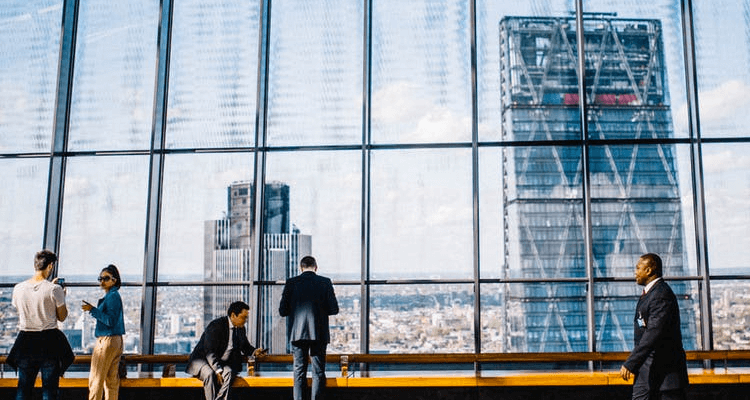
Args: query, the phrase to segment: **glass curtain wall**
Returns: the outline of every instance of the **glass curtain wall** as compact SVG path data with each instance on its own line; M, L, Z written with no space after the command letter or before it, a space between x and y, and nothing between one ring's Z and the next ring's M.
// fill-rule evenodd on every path
M284 319L277 314L283 281L297 274L301 256L316 256L320 273L332 278L342 311L331 319L331 353L434 353L628 351L632 346L632 315L640 290L632 279L638 255L653 251L664 257L665 273L681 304L684 344L687 349L748 349L750 341L745 328L750 317L750 255L744 228L750 224L750 135L745 128L750 28L746 4L739 0L683 3L678 0L586 1L417 0L227 1L209 5L199 1L139 0L116 5L103 1L11 1L0 14L0 120L0 247L4 256L0 262L0 354L9 350L17 333L17 315L10 302L13 285L33 274L33 254L44 245L60 254L56 275L67 278L70 316L61 326L78 354L91 352L94 320L80 312L79 300L92 302L103 295L94 281L100 269L113 262L125 280L126 353L189 353L211 319L224 315L229 302L242 299L251 305L250 340L276 354L288 353ZM62 21L77 20L76 30Z

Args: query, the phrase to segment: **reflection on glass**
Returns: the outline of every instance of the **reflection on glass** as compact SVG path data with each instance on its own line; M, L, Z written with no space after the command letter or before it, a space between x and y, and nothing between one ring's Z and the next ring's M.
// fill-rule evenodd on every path
M746 95L750 87L750 71L747 66L750 49L748 42L750 38L750 21L747 16L747 2L735 0L716 2L692 2L696 48L695 57L697 67L700 122L701 137L749 137L748 128L750 124L750 115L747 111L750 106L750 98Z
M683 215L692 211L692 195L681 191L691 187L689 179L691 168L687 146L673 145L611 145L590 147L589 155L591 174L591 196L593 247L596 275L633 277L633 267L641 254L651 252L659 254L664 262L665 274L669 276L687 276L697 269L690 262L685 249L686 240L694 238L692 221Z
M110 157L73 157L67 162L59 256L59 273L64 275L83 274L94 276L104 267L111 263L117 265L122 275L142 276L149 161L148 156L114 156Z
M159 18L159 0L142 0L123 2L110 2L106 0L83 1L79 9L71 115L69 149L74 150L124 150L149 148L151 131L157 34Z
M250 212L253 202L252 194L248 191L254 178L254 153L219 153L215 154L182 154L168 155L165 160L164 186L161 210L161 218L159 262L159 280L197 281L247 281L256 275L251 269L252 220L254 214ZM238 202L233 209L230 200L233 184L239 192L244 189L246 193L235 196ZM225 270L219 267L226 264L241 265L242 269ZM229 242L229 228L234 230L232 237L237 238L234 243ZM214 252L214 250L233 250L224 252Z
M711 286L711 307L713 315L712 323L714 346L715 350L750 350L750 331L748 331L748 317L750 313L750 281L744 280L734 281L712 281Z
M0 153L25 152L46 152L50 150L56 97L57 69L59 60L62 11L62 0L52 0L30 1L24 0L4 1L0 10L0 76L0 148Z
M747 240L748 227L750 224L750 145L743 143L739 144L703 144L703 166L709 263L711 274L750 274L750 247Z
M259 16L259 0L230 0L218 2L208 7L201 0L187 0L175 2L171 44L168 109L167 148L242 147L253 146L255 142L255 117L256 111Z
M471 141L471 57L468 2L458 0L421 0L417 1L383 0L373 2L372 21L372 91L371 98L372 142L377 143L415 143Z
M269 208L265 215L264 231L267 247L264 251L268 261L282 257L290 264L286 274L274 275L274 280L289 278L289 273L296 275L300 258L311 253L316 259L321 273L334 279L358 280L360 276L361 232L361 194L362 190L361 153L357 151L327 151L323 152L274 152L267 155L266 182L275 184L278 189L266 191L266 201ZM281 251L285 248L282 242L290 234L300 246L290 253ZM280 220L275 224L274 219ZM286 210L278 212L272 210Z
M459 353L474 352L473 308L474 296L473 285L457 284L441 284L439 285L397 285L377 286L371 287L371 297L369 323L370 327L370 353Z
M271 33L269 64L269 96L267 142L269 146L302 145L353 144L362 143L362 67L363 3L346 0L330 0L320 1L294 0L274 3L271 15Z
M212 287L160 287L157 292L154 350L154 354L189 354L197 343L206 326L215 317L205 315L206 307L212 307L214 304L204 304L204 291L210 290ZM225 316L229 303L223 306L223 313L219 316ZM236 298L242 300L249 303L247 299ZM249 318L249 323L253 322Z
M43 231L45 220L45 210L49 164L49 158L17 158L0 160L0 226L0 255L0 282L19 282L25 276L32 275L34 270L33 263L35 253L40 250L43 242Z
M595 305L596 339L597 351L631 351L634 345L634 321L636 307L643 288L634 282L596 282L595 287ZM697 282L669 280L668 284L676 295L680 310L680 321L683 345L686 350L700 349L700 326L697 321L700 313L700 296Z
M441 278L458 278L469 279L473 278L472 211L470 150L465 149L448 149L444 150L384 150L371 153L371 225L370 230L371 260L371 278L376 279Z

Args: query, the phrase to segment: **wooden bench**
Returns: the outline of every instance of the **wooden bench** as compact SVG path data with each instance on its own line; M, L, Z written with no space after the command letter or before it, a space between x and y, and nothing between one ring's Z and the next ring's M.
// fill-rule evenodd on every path
M627 358L628 352L587 353L499 353L463 354L328 354L327 361L330 365L339 364L341 376L327 378L328 387L351 388L416 387L478 387L501 386L590 386L629 385L633 382L622 381L617 370L597 370L596 365L622 362ZM404 372L397 376L390 372L387 376L370 376L366 373L352 374L350 367L355 364L376 366L386 364L457 364L520 363L572 363L589 362L595 367L589 371L533 371L475 372L471 370L459 370L438 375L432 370L427 377L418 370ZM691 369L689 376L691 384L750 384L750 369L729 367L729 362L748 361L741 366L750 366L750 351L736 351L691 351L686 353L689 361L710 361L724 365L717 368L706 369L700 368ZM269 355L256 360L248 360L248 372L235 379L234 387L280 388L293 387L291 371L287 377L267 376L258 368L263 364L292 364L292 355ZM153 376L159 372L123 379L120 386L124 388L200 388L203 384L193 377ZM188 355L125 355L125 364L167 365L187 363ZM87 388L87 378L62 377L60 381L61 388ZM0 388L16 387L17 378L3 377L0 381ZM90 364L90 355L76 356L75 364ZM4 364L6 358L0 355L0 364Z

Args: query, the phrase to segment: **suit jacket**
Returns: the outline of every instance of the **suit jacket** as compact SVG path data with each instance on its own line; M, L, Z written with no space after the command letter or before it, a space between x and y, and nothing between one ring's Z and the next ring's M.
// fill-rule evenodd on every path
M688 380L686 358L682 343L679 309L676 297L667 283L662 280L653 285L650 291L639 299L634 320L634 348L624 364L627 369L636 374L647 373L649 385L653 390L672 390L688 387ZM650 367L646 368L641 368L649 357L651 358Z
M241 343L240 348L236 348L231 352L230 359L225 362L220 359L226 350L230 339L229 324L229 318L226 316L215 319L207 326L195 348L193 350L189 358L186 372L192 375L196 376L204 362L210 365L215 372L224 365L229 365L235 373L239 373L243 360L242 355L249 356L254 352L255 348L248 342L245 328L241 327L237 328Z
M278 313L283 317L287 317L287 337L290 342L305 340L322 341L326 343L330 343L329 322L329 315L335 315L340 311L331 280L322 276L318 276L315 272L307 271L286 281L283 291Z

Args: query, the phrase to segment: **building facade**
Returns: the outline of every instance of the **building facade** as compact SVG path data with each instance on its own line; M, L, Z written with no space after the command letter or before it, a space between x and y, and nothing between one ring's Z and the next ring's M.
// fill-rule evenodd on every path
M205 221L205 241L204 282L250 282L244 285L215 285L203 287L203 324L226 314L227 307L233 302L241 300L252 304L257 298L253 283L256 279L252 258L254 208L253 203L253 184L248 182L235 182L227 188L227 218ZM259 280L284 280L296 274L298 259L311 253L311 235L301 235L298 230L290 231L289 216L289 186L283 183L273 182L265 185L265 202L263 228L263 264ZM261 346L275 352L286 352L285 328L265 317L257 322L264 333L261 337L266 341ZM265 286L261 291L259 315L272 316L275 312L273 301L265 300L278 297L270 295L271 289Z
M506 225L504 278L558 279L562 281L505 287L506 304L521 304L522 315L507 314L507 347L524 351L587 351L586 285L565 282L565 278L586 278L583 166L581 146L565 146L566 140L581 140L579 112L579 75L576 45L575 18L508 17L500 21L502 122L504 141L546 141L558 143L503 148L503 215ZM650 252L662 255L665 275L687 276L683 232L683 222L674 144L626 144L591 145L587 154L594 265L594 277L631 276L639 255ZM665 139L673 136L660 22L655 20L618 19L607 15L587 17L584 22L588 140L620 140ZM596 293L597 351L627 351L632 345L632 312L638 297L633 286L600 284ZM694 315L689 311L682 316L687 344L695 341ZM686 284L672 284L678 296L691 296Z

